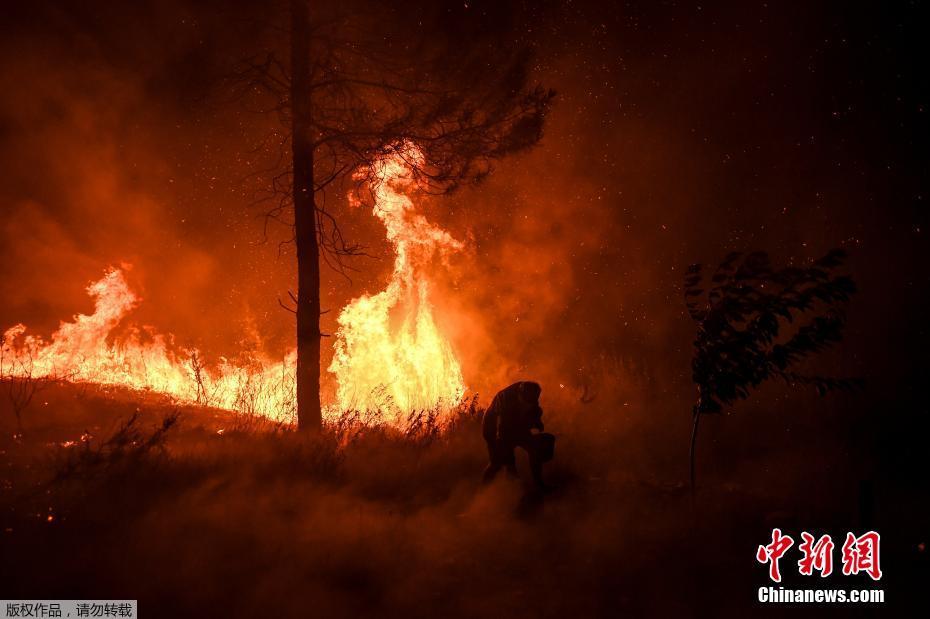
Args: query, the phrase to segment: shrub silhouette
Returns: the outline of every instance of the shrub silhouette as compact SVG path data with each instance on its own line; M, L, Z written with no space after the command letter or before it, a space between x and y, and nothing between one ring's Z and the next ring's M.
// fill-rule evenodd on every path
M797 373L793 368L803 359L840 341L845 323L844 308L857 289L850 276L837 274L847 257L843 250L834 249L808 267L788 267L773 270L766 252L730 253L714 271L705 288L703 268L700 264L691 265L684 279L684 293L689 314L697 326L692 362L692 378L698 389L698 398L692 410L692 433L690 451L690 483L693 494L695 483L695 445L701 415L720 413L724 407L749 397L752 390L771 378L780 378L790 385L813 386L821 396L833 390L850 390L862 383L857 379L843 379ZM782 328L803 318L807 319L790 335L781 339Z

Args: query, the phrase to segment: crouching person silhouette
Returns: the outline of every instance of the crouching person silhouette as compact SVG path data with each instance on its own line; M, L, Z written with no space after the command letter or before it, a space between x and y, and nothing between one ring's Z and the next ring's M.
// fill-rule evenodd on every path
M512 477L517 477L514 449L522 447L528 454L533 481L540 490L548 489L542 478L542 465L554 457L555 435L543 432L544 426L541 418L543 412L539 404L541 388L537 382L522 381L513 384L497 393L485 413L482 426L483 436L487 444L490 461L483 475L484 484L490 482L503 466ZM540 432L533 433L534 428Z

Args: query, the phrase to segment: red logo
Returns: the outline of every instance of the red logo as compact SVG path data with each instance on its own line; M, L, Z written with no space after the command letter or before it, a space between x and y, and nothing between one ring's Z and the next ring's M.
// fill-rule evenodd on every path
M794 540L789 536L782 536L781 529L775 528L772 533L772 540L770 544L766 546L759 546L757 551L756 560L763 564L769 563L769 571L770 579L776 582L781 582L781 577L779 566L779 560L793 544Z
M842 575L854 575L864 572L877 582L882 576L880 565L880 535L874 531L870 531L858 537L851 532L847 533L845 542L842 547ZM815 570L819 572L821 577L828 577L833 571L833 552L835 545L830 535L822 535L819 539L804 530L798 549L802 555L797 562L799 573L805 576L813 575ZM784 535L779 528L773 528L771 543L757 547L756 560L760 563L769 565L769 578L775 582L781 582L780 560L794 544L794 539L788 535Z
M853 533L847 533L847 537L842 549L842 556L843 564L842 571L844 575L853 575L865 571L875 582L882 577L879 560L879 551L880 535L874 531L870 531L857 538Z
M814 569L820 571L821 577L829 576L833 570L833 564L832 553L834 545L830 535L824 535L814 543L814 536L807 532L801 532L802 542L798 549L803 553L803 557L798 561L799 571L802 575L812 575Z

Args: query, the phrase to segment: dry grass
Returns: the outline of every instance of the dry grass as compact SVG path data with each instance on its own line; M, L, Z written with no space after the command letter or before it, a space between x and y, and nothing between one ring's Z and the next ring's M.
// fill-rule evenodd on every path
M404 429L359 425L357 413L347 413L317 436L304 436L280 424L203 409L176 410L170 403L111 393L105 398L61 388L43 395L22 438L0 435L3 466L0 579L6 597L139 599L145 616L422 617L691 616L696 603L713 609L713 616L746 616L758 584L750 551L763 535L773 500L754 487L706 483L703 511L692 520L683 479L687 468L662 468L664 445L640 442L650 435L649 417L625 418L645 398L640 392L600 392L596 400L583 405L557 401L546 425L560 436L555 458L545 473L558 490L544 497L528 492L530 484L502 479L485 488L479 483L486 456L479 429L481 409L476 399L466 402L448 424L428 410L411 415ZM714 552L695 552L695 538Z

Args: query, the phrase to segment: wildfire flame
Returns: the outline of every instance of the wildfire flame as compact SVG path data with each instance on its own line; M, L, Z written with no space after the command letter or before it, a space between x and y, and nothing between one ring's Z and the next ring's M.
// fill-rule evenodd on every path
M243 413L256 414L283 421L293 421L295 391L293 383L294 352L279 362L251 358L248 363L236 364L222 358L216 368L209 369L204 366L197 351L193 349L173 350L172 337L160 334L149 328L132 330L118 338L112 334L126 316L140 303L140 299L130 288L121 269L112 268L99 280L89 285L86 292L95 300L95 311L89 315L78 314L69 322L62 322L48 342L37 336L26 334L26 326L19 324L7 330L0 345L0 378L19 378L59 380L148 391L168 396L181 403L215 407Z
M420 410L449 410L461 401L465 388L460 366L450 344L436 324L430 299L431 284L427 267L436 255L461 250L463 245L443 230L431 224L416 209L411 196L418 186L408 162L419 160L420 154L415 147L408 145L399 152L379 160L365 173L372 196L372 213L382 221L396 254L392 274L386 288L377 294L360 296L349 303L339 314L333 359L329 369L337 379L337 408L344 410L377 411L388 423L399 423L405 413Z
M446 412L460 402L465 390L461 369L449 343L437 327L429 297L431 283L424 270L432 255L462 249L462 244L418 214L410 195L417 185L404 158L419 156L415 148L407 148L404 153L382 159L369 171L374 213L383 223L397 254L388 287L375 295L364 295L350 302L339 315L333 359L329 369L338 381L336 402L324 408L324 420L336 420L345 410L366 412L363 421L402 425L408 413L419 410ZM110 268L101 279L88 285L87 292L95 301L94 313L75 315L70 322L62 322L49 341L29 333L22 323L6 330L0 342L0 379L59 380L148 391L168 396L180 403L213 407L293 423L296 417L295 350L279 360L240 355L235 362L224 358L207 368L197 350L175 347L172 336L160 334L150 327L122 329L117 336L117 328L141 301L127 283L123 269Z

